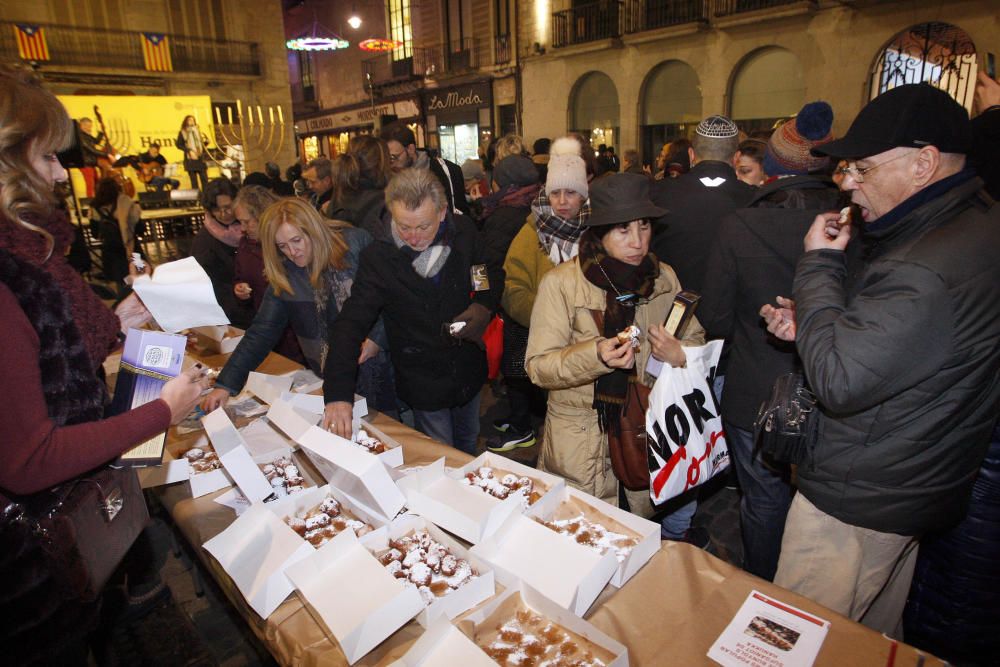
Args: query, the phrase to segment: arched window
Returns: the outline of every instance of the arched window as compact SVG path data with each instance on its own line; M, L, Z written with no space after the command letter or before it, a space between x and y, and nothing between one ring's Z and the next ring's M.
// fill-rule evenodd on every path
M789 118L797 114L805 101L805 83L802 67L797 57L787 50L779 47L766 47L750 53L737 67L731 80L730 93L730 117L745 131L749 133L760 130L771 130L777 121Z
M678 60L670 60L657 65L649 74L643 87L641 114L642 157L644 162L651 163L659 153L663 144L679 137L689 138L702 117L702 94L699 79L694 69L686 63Z
M940 22L930 22L912 26L894 36L878 54L872 68L869 83L869 99L897 86L906 84L926 82L947 92L961 104L971 111L977 74L976 52L974 44L968 34L957 26Z
M620 111L617 90L611 78L602 72L591 72L581 77L574 86L570 101L570 130L590 137L591 143L595 148L601 144L614 146L620 134ZM621 153L625 148L616 146L616 150Z

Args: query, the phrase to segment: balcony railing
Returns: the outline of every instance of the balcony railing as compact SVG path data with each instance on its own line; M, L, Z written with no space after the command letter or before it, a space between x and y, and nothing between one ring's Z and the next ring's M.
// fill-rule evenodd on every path
M88 67L145 70L142 47L143 35L139 32L56 25L42 25L50 57L46 63L55 66ZM177 35L167 35L173 70L179 72L216 73L259 76L261 72L258 48L256 43L206 39ZM0 26L0 59L17 60L19 55L13 22L1 21Z
M494 38L494 65L503 65L507 64L511 61L512 53L512 39L510 35L496 35Z
M362 77L365 85L380 86L433 75L441 68L438 50L417 47L412 49L413 55L405 58L393 59L392 54L388 53L367 59L362 61Z
M705 0L628 0L627 11L626 32L632 33L694 22L707 21L707 9Z
M552 41L554 48L622 36L625 21L624 0L601 0L597 2L553 13Z
M724 16L746 12L778 7L783 5L796 4L803 0L710 0L712 7L712 12L714 16Z

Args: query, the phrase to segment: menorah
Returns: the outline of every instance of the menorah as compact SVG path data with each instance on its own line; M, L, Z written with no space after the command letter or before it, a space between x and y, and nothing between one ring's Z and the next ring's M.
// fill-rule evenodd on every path
M108 145L113 147L116 154L125 155L130 153L131 143L131 134L127 120L120 118L110 118L105 126Z
M219 107L215 108L216 129L224 145L219 148L232 147L242 151L243 161L248 163L259 154L262 163L275 160L282 150L285 137L285 123L281 105L266 106L267 120L265 120L264 106L247 104L245 108L241 100L237 100L235 117L231 106L226 109L227 115L224 122L222 111Z

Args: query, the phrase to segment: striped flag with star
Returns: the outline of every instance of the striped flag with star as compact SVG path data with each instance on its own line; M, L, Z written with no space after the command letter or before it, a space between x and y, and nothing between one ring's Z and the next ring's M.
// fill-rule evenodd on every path
M156 71L169 72L173 70L169 47L169 41L167 35L160 33L151 33L143 32L142 43L145 69L151 71Z
M30 61L48 61L50 57L43 29L40 25L19 24L15 24L14 30L18 46L19 54L22 59Z

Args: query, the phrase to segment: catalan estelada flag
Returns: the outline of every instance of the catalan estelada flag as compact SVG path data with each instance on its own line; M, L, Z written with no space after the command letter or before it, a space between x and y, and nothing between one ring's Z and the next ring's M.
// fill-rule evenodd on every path
M169 72L173 70L169 47L169 42L168 38L165 34L143 32L142 44L145 67L145 70Z
M19 24L15 24L14 31L18 46L19 54L22 59L32 61L48 61L50 57L43 29L40 25Z

